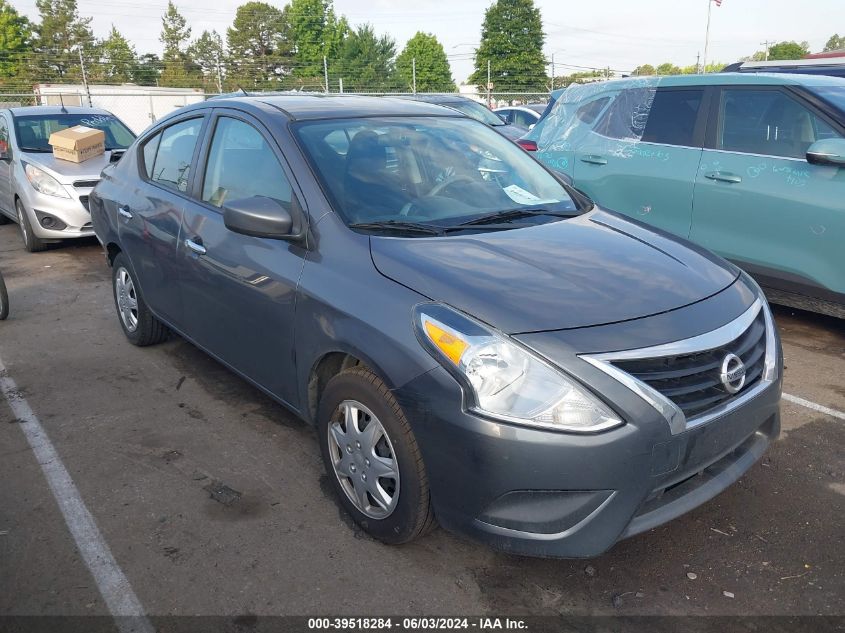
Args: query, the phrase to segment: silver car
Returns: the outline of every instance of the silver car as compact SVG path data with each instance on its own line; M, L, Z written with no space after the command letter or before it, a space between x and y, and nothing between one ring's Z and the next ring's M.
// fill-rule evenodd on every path
M26 250L33 252L43 250L48 243L60 240L94 235L88 208L88 196L99 180L102 169L120 156L136 137L125 124L108 111L93 108L50 106L35 106L0 110L0 225L14 219L18 224ZM54 158L48 141L51 133L81 124L105 132L105 153L80 164Z

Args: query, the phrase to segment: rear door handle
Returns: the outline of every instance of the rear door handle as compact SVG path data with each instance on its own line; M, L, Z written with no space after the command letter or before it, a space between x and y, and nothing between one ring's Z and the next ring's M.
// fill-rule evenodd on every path
M607 159L601 156L597 155L584 155L579 159L583 162L598 165L607 165Z
M198 255L202 255L206 254L207 250L202 244L196 241L189 239L185 239L184 243L187 248Z
M128 205L122 205L118 207L118 211L119 215L127 219L132 219L133 215L130 211Z
M724 182L729 183L741 183L742 179L739 175L728 172L724 172L716 171L705 174L705 178L716 181Z

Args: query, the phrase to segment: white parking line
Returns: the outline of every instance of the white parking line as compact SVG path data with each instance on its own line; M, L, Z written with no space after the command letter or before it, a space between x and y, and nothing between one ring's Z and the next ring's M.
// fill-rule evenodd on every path
M154 633L154 628L144 614L143 609L129 582L112 555L90 512L85 505L78 490L41 424L26 400L21 396L13 379L9 376L5 366L0 358L0 390L7 400L42 470L69 529L84 560L95 581L107 607L121 633Z
M845 413L816 403L787 393L783 393L782 398L787 401L825 414L841 420L845 420Z

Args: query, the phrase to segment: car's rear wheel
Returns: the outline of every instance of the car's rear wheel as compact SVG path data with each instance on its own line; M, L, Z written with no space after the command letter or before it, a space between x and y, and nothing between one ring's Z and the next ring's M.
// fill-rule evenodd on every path
M45 241L39 238L34 234L30 223L21 201L17 198L16 203L16 209L19 227L24 244L25 249L29 252L36 252L43 251L47 245Z
M7 290L2 274L0 274L0 320L4 320L7 318L9 311L9 303Z
M125 256L121 252L113 261L113 294L120 324L128 340L133 344L139 346L148 346L164 341L167 335L167 328L152 313L143 298L133 272Z
M321 450L330 481L344 507L361 527L374 538L389 544L399 544L413 540L433 528L435 523L430 500L428 481L421 454L410 426L401 408L384 382L366 368L358 366L343 372L330 380L321 399L318 414L318 422Z

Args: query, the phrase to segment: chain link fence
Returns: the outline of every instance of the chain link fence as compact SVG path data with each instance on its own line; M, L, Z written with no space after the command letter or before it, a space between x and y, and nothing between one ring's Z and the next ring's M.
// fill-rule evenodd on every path
M159 119L180 107L205 100L218 95L214 93L206 93L199 89L164 88L131 86L105 89L95 86L46 84L38 86L34 92L0 93L0 108L40 105L90 106L107 110L125 122L135 133L139 133ZM549 97L548 93L542 92L521 93L477 92L461 92L460 96L467 97L492 108L531 103L545 103ZM346 94L357 94L377 96L414 96L409 92L347 92Z

